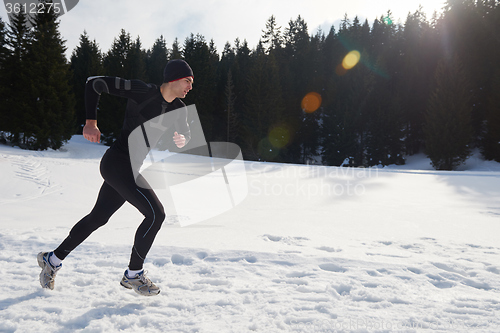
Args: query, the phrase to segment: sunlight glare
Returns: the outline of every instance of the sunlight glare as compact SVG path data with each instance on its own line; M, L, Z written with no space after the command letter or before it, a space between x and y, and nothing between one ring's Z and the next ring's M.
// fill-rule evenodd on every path
M361 56L359 51L353 50L354 51L350 51L344 58L342 62L342 65L344 69L348 70L356 66L359 61Z

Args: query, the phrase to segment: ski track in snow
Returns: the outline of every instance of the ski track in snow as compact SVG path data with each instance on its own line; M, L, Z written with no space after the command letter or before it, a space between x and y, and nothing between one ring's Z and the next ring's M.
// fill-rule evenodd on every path
M4 203L23 201L38 198L41 196L50 194L60 189L61 185L52 180L50 170L44 165L43 156L40 152L34 152L32 156L0 156L2 158L10 162L12 172L15 178L32 184L37 187L35 191L30 189L27 193L22 193L23 191L14 195L15 199L11 198L0 198L0 205Z
M381 230L370 237L355 235L352 241L341 241L348 233L335 235L328 243L294 232L288 221L260 233L246 234L240 238L262 251L169 246L156 241L144 265L148 275L161 289L160 295L148 299L122 287L119 283L130 254L131 242L117 243L88 239L70 255L57 275L55 291L45 290L39 286L39 268L36 261L38 251L54 249L71 227L54 218L55 227L51 222L51 208L45 208L40 223L18 229L15 223L23 218L37 219L36 210L52 202L45 199L50 195L59 200L87 200L84 205L91 207L94 197L84 198L68 190L68 179L88 196L101 182L98 175L91 179L64 178L67 170L59 167L70 166L77 169L74 173L80 175L89 166L97 170L98 160L104 150L101 145L90 151L81 138L73 142L68 152L25 152L3 147L0 156L0 168L5 176L0 179L0 218L9 221L0 225L0 264L4 268L0 290L0 332L271 332L499 332L500 325L500 247L483 245L473 242L443 240L431 237L397 238L398 232L383 238L386 212L365 208L385 217L378 219ZM177 228L176 224L187 216L167 216L164 227L187 237L214 237L214 242L231 243L229 230L238 228L227 222L226 228ZM259 209L244 211L256 219L262 218L261 209L278 218L284 209L294 209L293 204L271 211L272 196L261 199ZM500 213L494 202L487 202L485 207L472 208L485 218L497 219ZM60 208L61 220L71 219L83 213L70 213L73 206ZM117 233L133 224L122 226L115 223L108 230L110 240ZM327 211L316 216L330 218L331 212ZM397 205L390 203L380 209ZM486 222L498 220L482 220L482 227ZM127 211L117 219L126 217Z
M40 194L41 195L50 193L50 189L51 190L59 185L51 182L49 170L39 161L31 161L28 159L20 157L17 161L14 161L11 163L17 167L16 176L21 179L33 182L41 189Z

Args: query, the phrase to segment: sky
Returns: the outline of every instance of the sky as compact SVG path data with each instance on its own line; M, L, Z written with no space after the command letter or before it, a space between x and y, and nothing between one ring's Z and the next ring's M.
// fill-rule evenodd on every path
M192 33L203 35L207 41L213 40L220 55L227 41L233 45L236 38L247 41L251 49L257 45L267 20L274 14L278 25L282 27L282 31L287 27L290 20L294 20L300 15L308 25L310 34L315 34L320 27L326 34L332 25L337 29L342 18L346 13L351 20L357 15L362 23L367 18L371 26L375 18L379 18L391 10L394 23L404 23L409 12L414 13L421 5L429 20L434 11L441 12L444 5L444 0L319 0L249 0L245 1L235 0L186 0L182 1L162 0L145 0L141 1L131 0L110 1L94 0L80 0L76 6L60 18L60 32L66 43L68 58L78 44L81 34L86 30L91 40L95 40L103 53L110 49L114 39L118 37L122 28L134 38L140 37L143 48L149 49L160 36L164 37L169 48L177 37L180 44ZM0 17L7 22L7 14L5 6L0 6Z

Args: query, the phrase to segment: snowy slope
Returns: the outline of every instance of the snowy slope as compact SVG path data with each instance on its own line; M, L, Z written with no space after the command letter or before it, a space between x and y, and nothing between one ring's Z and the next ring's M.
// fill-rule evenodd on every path
M121 287L119 282L128 262L135 229L141 220L140 214L127 204L67 258L57 277L55 291L44 290L39 286L36 253L54 249L66 236L72 226L92 208L102 180L98 172L99 160L107 147L88 143L80 136L76 136L60 151L33 152L0 145L0 264L4 267L0 288L0 332L397 332L500 332L500 168L498 163L482 161L476 153L459 172L436 172L423 156L411 157L405 166L364 169L290 165L246 162L249 195L239 206L210 220L181 228L173 217L168 216L145 263L148 276L163 290L158 297L145 298Z

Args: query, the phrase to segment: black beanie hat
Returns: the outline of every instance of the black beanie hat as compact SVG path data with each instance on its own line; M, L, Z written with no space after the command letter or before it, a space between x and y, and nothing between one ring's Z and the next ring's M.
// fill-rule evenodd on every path
M179 59L173 59L168 62L164 69L164 75L163 82L170 82L178 80L187 77L194 77L193 72L191 68L188 63L183 60Z

